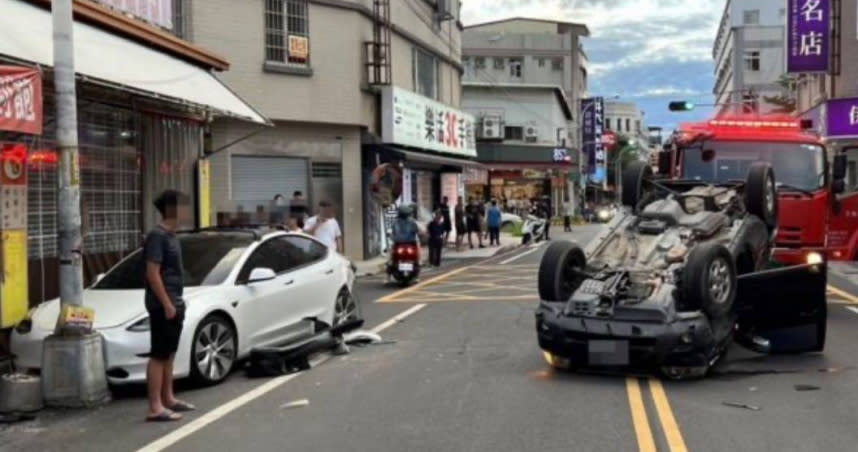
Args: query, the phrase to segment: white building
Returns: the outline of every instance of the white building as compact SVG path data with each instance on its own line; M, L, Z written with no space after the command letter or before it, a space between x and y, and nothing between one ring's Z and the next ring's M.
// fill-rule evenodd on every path
M556 213L560 214L564 200L575 199L574 184L569 183L569 175L577 170L579 155L570 147L567 126L572 117L570 103L562 86L546 84L464 82L462 109L474 116L478 125L476 130L478 160L488 168L488 183L467 184L468 197L507 201L506 208L514 211L520 201L547 196L551 198Z
M613 131L618 135L623 135L636 140L645 147L648 140L648 131L645 121L645 114L634 102L625 102L613 100L605 100L605 129Z
M464 73L463 82L502 84L556 85L563 89L572 112L572 119L568 121L567 132L569 145L577 148L579 139L577 122L579 101L586 96L588 83L587 57L580 38L589 36L587 25L568 22L518 18L504 20L468 26L464 29L462 46Z
M786 72L785 59L785 32L786 2L770 0L727 0L712 52L714 63L715 84L712 91L722 112L755 111L762 113L770 112L777 107L765 101L765 97L779 95L782 90L776 81Z

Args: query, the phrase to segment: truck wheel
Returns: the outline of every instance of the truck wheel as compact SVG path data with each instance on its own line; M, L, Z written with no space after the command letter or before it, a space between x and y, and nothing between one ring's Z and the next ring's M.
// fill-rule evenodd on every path
M730 314L735 299L737 280L735 264L732 256L724 245L704 243L696 246L689 255L682 273L680 287L680 295L683 308L689 310L702 310L711 320L720 319Z
M568 301L575 291L585 279L580 273L586 268L586 257L581 247L572 242L561 241L552 243L548 248L541 261L538 274L538 288L541 299L547 301Z
M751 165L745 187L744 200L745 206L748 212L759 217L766 225L770 233L776 229L778 224L778 211L777 192L775 182L774 174L769 164L764 162L756 162Z
M645 162L636 161L632 163L623 171L622 178L622 204L626 206L630 207L636 211L639 204L644 197L645 193L645 189L644 185L645 181L653 177L652 168Z

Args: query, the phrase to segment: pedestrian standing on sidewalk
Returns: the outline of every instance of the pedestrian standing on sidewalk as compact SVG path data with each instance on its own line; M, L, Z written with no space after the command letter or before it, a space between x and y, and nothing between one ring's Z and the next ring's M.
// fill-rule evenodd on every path
M334 216L333 206L330 202L322 200L319 204L319 211L318 215L308 219L304 227L304 232L315 237L330 249L342 253L343 251L342 234L339 223Z
M309 213L309 209L307 205L307 201L304 197L302 191L297 190L293 192L293 197L290 201L289 206L289 211L290 217L296 219L298 226L303 229L305 226L305 221Z
M502 217L501 211L498 206L496 200L492 200L490 208L488 209L487 218L487 225L489 233L490 247L495 245L500 246L499 240Z
M427 225L427 230L429 238L428 242L429 250L429 265L436 267L441 267L441 260L442 250L445 244L444 238L446 233L446 229L442 212L439 210L435 212L433 220Z
M564 213L564 232L572 232L571 223L571 218L573 214L573 208L571 200L566 200L563 205Z
M185 312L185 303L183 299L183 264L181 247L175 233L181 223L187 219L190 200L188 196L173 190L168 190L160 194L153 203L163 220L147 234L144 245L143 254L145 265L145 306L149 314L150 328L150 351L147 369L148 411L146 420L150 422L165 422L181 420L182 415L178 413L195 410L193 405L175 398L173 390L173 362L179 344Z
M449 236L453 229L453 225L451 219L451 213L449 205L449 199L447 196L443 196L440 207L440 211L442 215L443 224L444 228L444 236L443 240L445 247L449 241Z
M481 227L481 222L480 207L476 199L471 198L465 212L467 225L467 231L469 246L472 250L474 248L472 234L476 233L479 244L479 248L484 248Z
M463 244L464 237L467 233L467 229L465 219L465 208L463 198L459 196L458 201L455 207L454 212L456 231L456 250L460 251Z

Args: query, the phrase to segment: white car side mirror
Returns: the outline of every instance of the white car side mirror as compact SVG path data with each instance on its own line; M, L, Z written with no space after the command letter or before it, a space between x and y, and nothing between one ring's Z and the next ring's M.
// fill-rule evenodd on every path
M251 272L250 276L247 283L250 284L272 280L277 277L276 273L270 268L254 268Z

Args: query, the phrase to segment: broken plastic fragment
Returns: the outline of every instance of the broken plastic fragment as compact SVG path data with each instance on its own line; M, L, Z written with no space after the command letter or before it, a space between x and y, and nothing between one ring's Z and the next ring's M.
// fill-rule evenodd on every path
M739 408L755 411L760 411L761 407L754 405L745 404L732 402L723 402L721 403L725 406Z
M795 384L794 387L796 391L814 391L819 390L822 388L820 386L805 384Z
M296 408L305 407L309 405L309 400L307 399L300 399L290 402L289 402L280 406L280 409L291 409Z
M369 331L361 330L357 330L344 334L343 338L346 344L352 345L359 344L372 344L381 342L382 340L381 336L375 333Z

